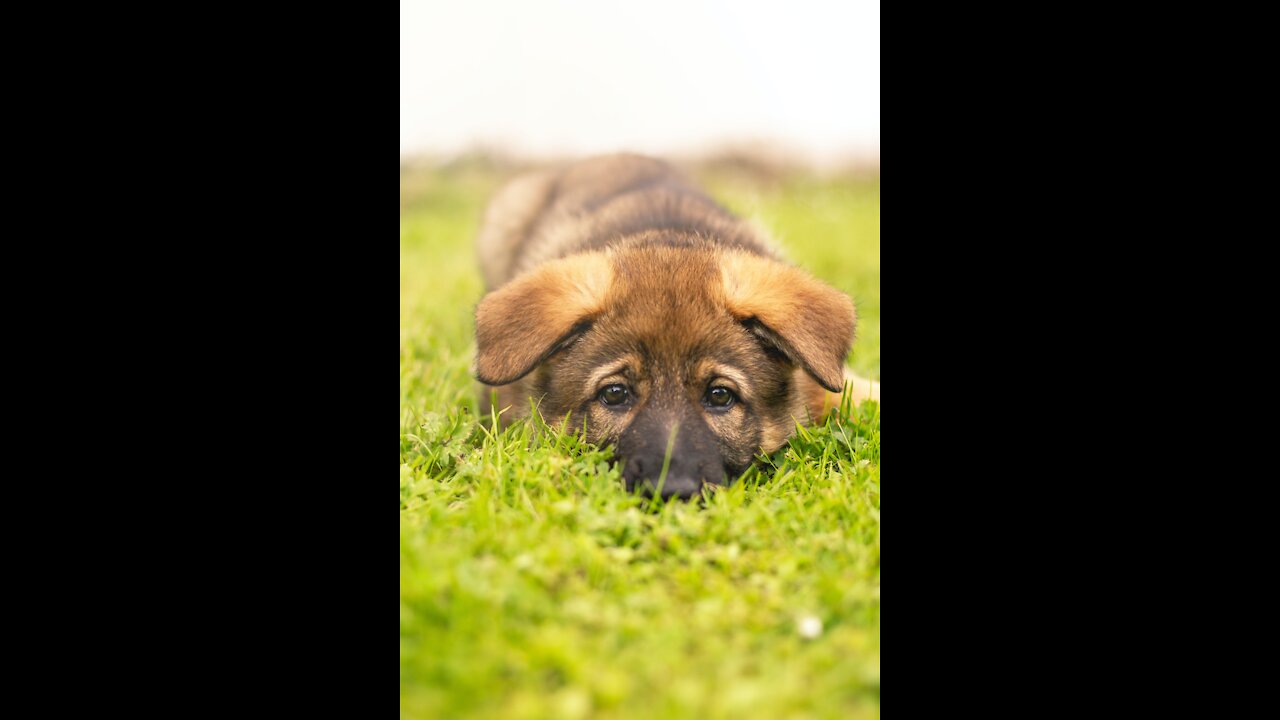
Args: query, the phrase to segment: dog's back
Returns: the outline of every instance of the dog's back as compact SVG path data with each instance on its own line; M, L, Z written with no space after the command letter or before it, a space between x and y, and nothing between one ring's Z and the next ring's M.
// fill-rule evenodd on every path
M619 242L678 244L714 243L773 258L777 255L765 234L722 208L667 163L635 155L614 155L587 160L564 168L521 176L504 187L489 205L478 238L478 252L487 287L490 291L545 261Z

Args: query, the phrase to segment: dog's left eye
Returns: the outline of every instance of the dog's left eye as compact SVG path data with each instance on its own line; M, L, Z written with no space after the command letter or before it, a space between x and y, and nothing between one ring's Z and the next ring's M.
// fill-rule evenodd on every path
M715 387L707 391L705 401L708 406L721 409L729 407L735 402L736 398L733 392L724 387Z

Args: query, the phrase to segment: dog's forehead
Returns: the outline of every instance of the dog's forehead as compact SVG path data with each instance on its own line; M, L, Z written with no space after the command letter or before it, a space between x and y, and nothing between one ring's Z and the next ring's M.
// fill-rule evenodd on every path
M604 313L597 321L600 343L611 352L629 352L643 358L647 365L688 367L690 363L708 357L731 356L750 347L749 335L725 308L719 259L717 253L680 248L646 247L616 253L613 258L614 275Z

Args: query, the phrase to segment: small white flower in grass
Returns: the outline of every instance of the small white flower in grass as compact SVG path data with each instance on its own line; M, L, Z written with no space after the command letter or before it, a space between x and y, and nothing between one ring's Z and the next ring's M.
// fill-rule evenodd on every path
M815 639L821 635L823 631L823 624L820 618L813 616L805 616L798 619L797 624L798 633L804 638L810 640Z

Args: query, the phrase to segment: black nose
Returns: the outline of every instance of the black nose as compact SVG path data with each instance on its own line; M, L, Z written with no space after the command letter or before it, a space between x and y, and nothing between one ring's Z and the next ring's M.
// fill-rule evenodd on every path
M703 485L701 473L694 475L677 466L682 464L674 457L668 465L666 477L661 477L663 458L640 457L634 456L626 461L623 474L629 490L642 492L651 495L657 495L665 499L677 498L688 499L698 495Z
M687 500L700 494L703 484L700 479L679 478L668 475L658 492L661 498L666 499L677 498Z
M666 403L656 403L642 408L617 443L617 452L628 488L667 498L691 498L699 495L705 483L721 483L724 475L724 466L715 435L691 405L676 398L668 398Z

